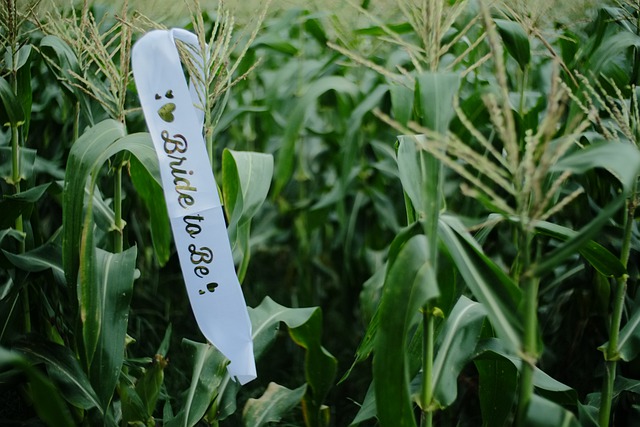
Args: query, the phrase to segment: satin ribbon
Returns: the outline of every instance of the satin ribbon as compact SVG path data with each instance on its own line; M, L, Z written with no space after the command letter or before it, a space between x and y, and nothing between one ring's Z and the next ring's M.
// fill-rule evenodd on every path
M134 44L132 51L132 68L144 116L158 156L163 188L175 243L190 303L198 325L204 336L230 360L228 371L242 385L256 378L256 371L250 322L244 298L235 270L223 211L203 138L204 112L194 106L201 105L196 84L192 81L187 85L175 40L180 40L194 47L198 52L198 42L195 34L179 29L150 31ZM201 57L195 56L195 64L200 67L204 62Z

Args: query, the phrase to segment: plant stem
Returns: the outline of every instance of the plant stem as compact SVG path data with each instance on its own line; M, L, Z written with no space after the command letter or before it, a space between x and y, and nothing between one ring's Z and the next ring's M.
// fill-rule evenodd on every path
M423 307L423 320L424 324L423 333L423 371L421 401L422 410L421 427L431 427L433 424L433 412L431 406L433 399L432 375L433 371L434 343L435 317L428 306Z
M526 66L522 71L521 85L520 90L519 111L520 115L524 118L525 112L525 90L527 82L528 72L528 66Z
M618 345L619 335L626 294L628 274L626 274L616 279L616 290L613 303L613 310L612 310L608 345L605 351L605 376L602 387L601 404L599 412L599 425L602 427L609 427L612 404L614 383L616 378L617 364L619 357ZM623 238L620 259L626 270L630 253L630 247L633 230L634 216L637 204L633 193L627 202L627 208Z
M523 221L520 231L521 235L520 242L520 266L523 272L520 276L520 285L523 290L524 304L524 338L522 352L523 362L519 380L519 395L517 411L517 425L521 426L525 425L527 412L530 401L533 394L533 374L537 358L537 323L538 291L539 283L537 278L530 272L532 236L528 229L528 225Z
M14 188L14 192L16 195L21 193L21 183L20 146L18 124L12 124L11 129L12 165L12 181ZM12 89L15 96L18 97L18 82L16 65L17 61L16 36L17 30L13 28L12 35L9 39L11 46L12 66L11 79ZM24 319L24 326L26 334L31 332L30 300L28 286L26 284L22 290L22 303ZM24 229L23 216L19 215L15 221L15 228L22 236L18 247L19 253L24 253L26 249L26 242L24 234ZM10 6L9 13L13 13ZM15 16L13 21L15 24Z

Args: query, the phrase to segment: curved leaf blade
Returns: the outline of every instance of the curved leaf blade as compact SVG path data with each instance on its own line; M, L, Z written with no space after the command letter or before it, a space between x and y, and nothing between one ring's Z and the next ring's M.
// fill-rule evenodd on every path
M64 402L57 389L48 379L19 354L0 347L0 367L12 367L21 370L26 376L30 384L30 394L36 411L41 420L50 427L72 427L76 425L67 406Z
M257 399L249 398L243 410L243 421L245 426L250 427L261 427L270 423L280 421L281 417L299 404L306 391L306 384L293 390L287 388L271 382L261 397Z
M518 308L521 297L521 292L512 279L508 276L483 253L481 248L456 220L449 216L442 216L439 226L440 237L461 274L465 282L479 302L483 304L487 312L489 318L499 337L503 339L510 350L516 353L520 349L524 330L521 319L518 313Z
M294 172L296 143L300 133L304 125L307 113L320 96L329 91L333 90L339 93L347 94L353 97L357 92L357 86L349 80L340 76L328 76L319 79L310 84L306 89L289 116L283 138L282 144L276 156L274 179L274 195L279 194L291 178Z
M486 312L482 305L462 296L457 302L452 311L446 320L436 342L436 355L433 365L432 383L435 399L441 407L447 407L455 401L457 394L458 377L463 368L472 360L477 346Z
M423 235L416 235L406 242L389 268L380 303L380 323L376 333L373 363L373 373L375 384L375 396L377 402L385 402L385 405L378 405L378 416L382 426L415 426L410 388L406 346L408 331L421 320L420 310L429 299L438 296L437 280L432 266L429 262L429 253L427 238Z
M531 59L531 52L529 38L521 25L517 22L503 19L495 19L494 22L508 52L517 62L521 70L525 70Z
M95 273L96 281L93 285L98 289L96 295L98 299L100 318L98 330L90 329L95 326L90 323L86 325L86 335L90 335L92 340L96 341L95 356L91 360L89 375L91 382L104 407L107 407L113 395L124 360L125 343L130 303L132 297L137 249L133 247L115 255L97 248L95 254Z
M21 126L25 121L25 115L20 101L12 89L10 84L2 77L0 77L0 99L3 107L0 111L0 126L9 126L14 127Z
M31 361L44 363L50 376L65 399L77 408L86 409L96 408L104 415L104 409L94 389L91 385L88 378L80 366L76 357L69 349L58 344L34 337L34 339L21 341L14 348L27 356Z

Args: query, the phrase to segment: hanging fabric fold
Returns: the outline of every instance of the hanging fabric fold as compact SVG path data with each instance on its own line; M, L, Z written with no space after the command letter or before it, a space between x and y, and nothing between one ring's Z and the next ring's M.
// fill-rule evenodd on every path
M203 138L203 110L195 107L203 104L198 97L206 92L193 81L187 86L175 40L178 39L194 47L193 52L199 52L197 37L192 33L180 29L152 31L144 35L132 48L132 68L142 110L158 156L163 188L175 243L190 303L198 325L204 336L230 360L228 371L242 385L256 378L251 326L244 298L235 270L222 207ZM196 67L204 66L203 58L195 54L194 58Z

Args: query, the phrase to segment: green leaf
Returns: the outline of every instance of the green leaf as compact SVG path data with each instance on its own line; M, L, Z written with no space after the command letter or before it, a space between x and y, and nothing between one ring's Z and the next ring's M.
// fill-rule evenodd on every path
M442 216L440 222L439 235L470 290L487 311L488 316L499 337L503 339L510 350L515 353L520 350L523 333L522 321L518 313L518 308L521 298L521 292L512 279L508 276L491 260L484 253L458 220L449 216Z
M68 157L63 193L63 263L68 285L76 286L79 266L80 240L84 223L83 206L85 194L85 188L89 175L102 166L102 157L118 139L124 136L124 129L121 124L113 120L105 120L88 129L73 145Z
M263 394L259 399L249 398L243 410L243 422L246 427L260 427L270 423L280 421L282 415L287 413L299 404L306 391L306 384L293 390L287 388L271 382Z
M486 312L481 304L472 301L465 297L461 296L446 320L436 342L436 355L433 365L433 371L432 382L435 399L441 407L447 407L455 401L457 394L458 377L463 368L471 361L475 353Z
M604 142L600 143L595 143L583 149L574 151L561 159L552 167L552 171L570 171L574 173L581 174L589 171L595 168L604 168L619 180L623 187L624 194L627 194L634 188L637 178L640 173L640 150L634 145L628 143L618 142Z
M413 89L401 84L393 82L389 82L389 89L391 97L391 103L393 115L398 122L404 126L406 126L412 117L415 97Z
M431 72L426 72L417 76L416 81L416 107L421 120L420 124L429 129L442 134L446 133L449 127L449 124L455 115L455 110L453 104L453 99L457 95L460 85L460 76L455 73Z
M437 282L433 268L429 261L429 250L426 237L422 235L416 235L407 241L389 267L380 303L380 323L376 335L373 363L376 401L386 403L378 406L378 416L382 426L415 426L415 420L413 414L411 394L409 388L410 381L408 369L406 346L408 333L421 319L420 310L426 302L438 296Z
M255 39L252 45L253 48L263 47L268 48L277 52L282 53L293 56L298 53L298 49L288 40L281 37L276 34L270 33L272 34L265 34Z
M23 372L26 376L30 384L29 394L39 418L47 425L53 427L72 427L76 425L67 406L55 386L23 357L16 353L0 347L0 372L9 367L13 367Z
M321 345L322 329L322 313L320 309L316 309L310 318L303 324L294 328L289 328L289 333L294 342L305 349L305 376L308 386L304 398L303 408L307 422L313 427L328 427L323 411L323 403L334 382L337 369L337 359L333 356Z
M146 419L152 416L164 381L164 370L169 362L161 355L157 354L154 358L152 365L146 369L142 377L138 381L135 389L143 404L146 411Z
M280 323L284 322L289 328L289 333L294 342L305 349L305 377L309 386L305 395L307 414L313 425L320 425L322 404L328 391L332 387L337 367L337 360L321 346L322 324L322 312L318 307L310 308L287 308L266 297L258 307L248 309L252 325L252 334L254 346L254 355L256 359L260 358L268 346L272 344L276 337Z
M533 269L535 275L540 276L554 268L565 259L583 248L609 220L614 213L623 205L630 191L634 188L637 178L640 173L640 151L633 144L608 142L606 143L594 144L570 154L561 159L552 169L556 171L570 171L574 173L583 173L599 167L607 170L619 180L624 191L603 208L600 211L596 217L562 245L544 257Z
M101 319L96 323L87 323L83 325L84 336L91 336L90 341L96 339L96 348L94 357L90 360L90 369L89 376L92 384L105 408L107 407L112 397L119 378L124 359L125 343L130 305L132 295L137 251L135 246L121 253L113 254L96 248L95 271L96 282L92 284L96 289L97 301L89 306L95 306ZM100 327L96 332L95 327Z
M618 341L618 348L616 349L621 359L627 362L634 360L640 353L640 310L638 308L620 331ZM605 353L608 346L608 341L597 348Z
M357 92L357 86L349 80L340 76L326 76L312 82L307 87L303 89L303 94L297 101L287 120L287 125L284 132L282 144L276 156L274 177L275 181L274 186L274 195L278 195L291 178L293 174L295 162L296 147L296 143L303 128L307 114L313 104L315 104L320 96L329 91L333 90L339 93L354 96Z
M393 264L399 253L407 241L419 234L420 228L418 223L414 223L400 231L389 246L387 263L366 282L373 281L382 289L388 272L388 266ZM363 338L356 352L356 357L351 367L343 376L339 382L340 383L346 380L355 365L367 359L373 351L375 344L375 338L380 322L380 315L379 302L376 302L376 308L372 317L368 325Z
M34 149L25 147L21 147L19 153L20 174L19 179L22 180L28 180L30 184L34 181L35 164L43 161L41 157L37 157L37 151ZM10 184L14 184L12 159L13 155L11 146L0 146L0 177ZM3 217L0 219L0 223L4 223L8 220Z
M83 94L82 89L76 86L77 79L75 76L82 75L78 61L74 52L68 44L58 37L53 35L47 35L40 40L40 50L49 69L61 84L60 86L63 90L73 101L77 101L82 104L80 110L81 114L85 115L89 123L93 123L92 110L88 97Z
M227 374L228 361L216 348L209 344L199 343L184 339L183 344L187 351L187 356L192 365L191 383L180 402L180 410L173 419L165 420L165 426L170 427L193 427L202 419L211 403L217 396L218 388Z
M414 30L411 24L412 23L404 22L399 24L389 24L384 27L378 26L368 27L355 30L356 34L375 36L387 36L389 31L399 34L405 34L413 31Z
M507 425L507 421L511 413L517 390L518 380L518 372L516 367L512 362L505 358L497 357L491 357L487 358L479 357L473 360L479 373L479 388L478 392L482 414L483 424L487 427L502 427Z
M93 218L94 192L96 181L102 165L112 156L124 150L131 152L143 164L148 163L148 169L152 169L156 161L152 161L149 146L151 142L148 134L141 133L124 136L125 131L122 124L113 120L105 120L86 131L74 144L69 154L63 191L63 264L68 284L73 287L79 283L78 290L79 309L82 322L86 365L90 366L98 344L98 339L102 340L101 331L118 333L107 338L119 340L122 334L122 343L115 344L113 351L124 347L124 337L120 330L121 318L117 322L118 328L103 327L102 316L108 314L102 310L105 303L102 293L107 291L98 289L97 283L107 286L100 280L116 280L100 275L106 273L95 268L104 266L95 264L97 257L93 243L94 225ZM104 391L97 390L101 398L109 400L116 383L112 380L116 372L110 370ZM108 368L119 371L122 359L118 356L110 362L117 364ZM91 179L88 185L88 202L83 214L86 187L90 175ZM133 276L125 274L123 278L132 286ZM130 293L123 291L122 295L130 302ZM124 307L116 307L126 313L129 306ZM116 282L125 289L127 282ZM135 251L132 262L135 264ZM131 259L126 258L127 266ZM100 359L106 355L100 354Z
M588 56L589 65L588 69L595 75L599 75L603 72L605 68L611 64L613 58L617 56L626 54L627 50L632 47L640 48L640 37L632 31L622 31L620 32L607 34L598 48Z
M149 213L150 222L149 227L151 234L154 252L160 266L164 266L169 259L170 255L172 237L170 223L163 190L161 185L136 157L130 158L130 173L132 182L138 194L143 201Z
M123 382L119 387L120 403L122 415L122 422L128 425L140 426L148 424L146 422L149 418L144 403L131 382Z
M97 408L103 416L105 410L74 354L67 348L58 344L34 336L28 339L20 341L14 348L24 354L32 361L44 363L50 377L64 398L77 408L85 409Z
M37 272L50 269L57 275L64 277L64 272L62 268L62 255L61 248L57 243L49 242L22 254L14 254L1 250L13 265L25 271L33 272Z
M578 401L578 395L576 391L570 387L556 380L537 367L534 368L533 381L536 390L541 394L559 404L566 405L576 405ZM487 360L496 358L502 360L509 361L519 372L522 367L522 360L518 357L511 354L504 345L504 341L494 338L490 338L481 342L476 350L476 359Z
M615 278L620 277L626 273L626 270L618 258L605 248L593 240L589 240L584 245L579 248L580 253L597 271L606 276ZM535 226L536 232L564 241L567 241L577 236L578 232L562 226L545 221L536 221Z
M537 395L533 395L529 404L526 417L526 425L532 427L546 427L550 426L565 427L579 427L580 425L572 412L553 402Z
M429 197L430 186L427 184L431 178L435 178L437 183L438 175L431 176L432 170L427 170L426 165L422 161L425 153L421 150L418 150L417 145L426 143L426 139L424 135L402 135L397 137L399 142L397 156L399 174L403 189L407 194L414 208L417 212L418 219L426 218L427 212L433 212L434 206L429 205L430 195ZM436 215L440 212L438 208Z
M503 41L508 53L516 60L521 70L524 70L530 62L531 58L531 52L529 38L521 25L514 21L499 19L494 19L498 31Z
M353 421L351 422L350 426L355 426L362 422L376 417L377 407L376 409L375 392L375 385L373 381L369 387L366 393L365 397L361 406Z
M32 211L34 206L44 195L50 184L50 183L37 186L17 194L5 195L1 201L0 199L0 210L2 213L2 217L0 220L0 228L7 228L15 225L15 220L21 215L27 215Z
M17 71L16 75L17 81L17 96L21 104L25 119L22 129L22 138L26 141L28 137L29 129L31 118L33 92L31 83L32 83L31 69L30 62L32 50L32 45L28 44L24 44L17 52Z
M255 308L248 308L248 311L252 326L252 336L254 348L254 355L256 360L260 358L264 352L275 340L279 328L280 322L284 322L289 328L295 328L307 322L318 308L287 308L275 302L270 297L265 297L259 306Z
M21 126L25 121L25 116L22 105L16 94L14 94L10 84L2 77L0 77L0 99L3 108L0 109L0 125L14 127Z
M273 174L273 156L266 154L251 152L241 152L225 149L223 153L222 168L222 188L227 216L230 220L229 227L230 238L233 243L234 258L239 259L238 277L242 283L247 270L250 257L249 237L251 220L255 216L265 200L269 190Z

